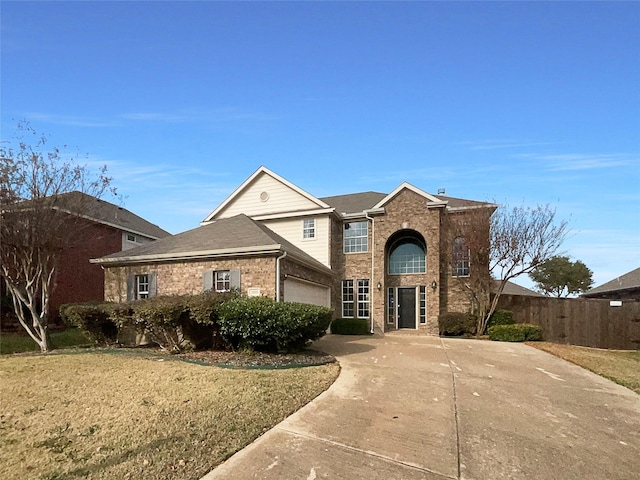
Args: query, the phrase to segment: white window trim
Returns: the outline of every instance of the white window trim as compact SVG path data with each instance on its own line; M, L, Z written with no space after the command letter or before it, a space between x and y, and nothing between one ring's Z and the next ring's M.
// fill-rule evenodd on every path
M149 298L150 286L150 280L148 274L135 275L135 296L137 300ZM140 287L146 284L146 290Z
M366 221L347 222L343 224L343 254L349 254L368 253L368 244L369 228L368 221L364 220ZM351 225L353 224L364 224L365 228L365 233L362 235L346 237L346 231L350 229L344 227L347 225ZM355 251L347 251L347 238L352 239L365 239L364 245L364 249Z
M231 289L231 277L230 270L219 270L214 272L213 285L215 292L229 292ZM228 286L220 290L218 287L219 282L223 284ZM226 273L226 278L219 278L219 275L222 276Z
M356 307L354 287L354 280L350 279L346 279L342 281L341 290L341 307L342 305L341 313L342 318L355 318L356 311ZM345 300L345 286L346 282L351 282L350 288L351 296L352 300ZM344 315L345 311L345 304L350 304L351 306L352 316Z
M305 241L312 241L317 239L316 231L316 221L315 217L310 219L303 219L302 240Z
M371 314L371 287L369 279L357 279L357 286L356 311L354 312L357 318L370 318ZM366 300L360 300L360 289L361 285L365 288L365 281L366 283ZM360 315L361 308L361 304L363 310L365 305L367 314L367 315Z

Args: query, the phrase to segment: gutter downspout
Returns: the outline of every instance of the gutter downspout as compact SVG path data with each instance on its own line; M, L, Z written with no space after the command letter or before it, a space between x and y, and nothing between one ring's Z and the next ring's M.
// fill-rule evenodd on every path
M374 266L375 242L375 223L373 217L371 217L365 212L365 218L371 221L372 227L372 237L371 260L371 273L370 296L370 316L371 320L370 333L374 335L374 318L373 314L374 298L375 285Z
M276 259L276 302L279 303L280 301L280 261L286 257L288 252L284 251L282 255Z

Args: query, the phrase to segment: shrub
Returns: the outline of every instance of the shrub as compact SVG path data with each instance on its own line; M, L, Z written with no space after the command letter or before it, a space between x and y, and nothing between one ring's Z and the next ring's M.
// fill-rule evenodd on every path
M477 317L469 313L452 312L448 312L440 315L438 320L439 324L439 329L440 335L448 336L475 335L477 330Z
M65 324L77 327L87 333L89 337L94 343L101 344L107 344L116 342L118 334L118 327L111 318L108 305L96 303L84 303L82 304L67 304L60 307L60 314Z
M183 332L186 337L193 345L195 349L199 349L221 348L225 345L220 333L220 329L218 319L218 309L223 302L239 296L234 292L217 292L209 291L202 294L187 296L186 302L189 313L188 319L182 324Z
M238 348L265 351L289 351L302 348L310 341L321 337L325 332L331 320L331 310L325 307L287 302L279 303L265 297L236 297L221 304L218 310L220 330L220 335L234 349Z
M175 353L179 352L190 346L188 340L184 335L182 326L188 319L188 310L186 298L182 296L160 296L130 303L133 314L130 319L137 331L141 333L146 333L152 341L156 343L163 349Z
M332 321L330 328L332 334L349 335L370 335L370 326L369 321L365 319L349 318L340 318Z
M487 332L489 336L490 340L499 341L515 342L534 341L538 341L542 340L542 327L535 325L522 323L520 324L496 325L489 328Z
M516 323L513 317L513 313L511 310L497 309L491 316L487 324L487 328L497 325L510 325Z

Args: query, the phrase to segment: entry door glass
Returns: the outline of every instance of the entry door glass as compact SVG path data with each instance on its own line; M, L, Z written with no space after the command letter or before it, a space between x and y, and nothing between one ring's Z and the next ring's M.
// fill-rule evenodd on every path
M398 288L398 328L407 328L416 329L416 295L415 288Z

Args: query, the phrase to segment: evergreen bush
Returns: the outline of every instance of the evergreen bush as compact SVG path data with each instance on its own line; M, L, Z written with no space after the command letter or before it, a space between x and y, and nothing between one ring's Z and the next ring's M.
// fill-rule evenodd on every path
M349 318L338 318L331 322L330 330L332 334L349 335L370 335L370 325L369 321L365 319Z
M489 328L487 332L489 336L490 340L511 342L542 341L542 330L541 326L529 324L521 323L519 324L499 325L495 325Z

